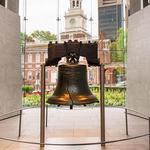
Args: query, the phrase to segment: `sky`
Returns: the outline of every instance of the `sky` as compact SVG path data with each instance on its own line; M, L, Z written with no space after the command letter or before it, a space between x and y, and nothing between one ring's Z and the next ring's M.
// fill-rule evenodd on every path
M26 30L27 34L31 34L32 32L36 30L40 30L49 31L54 34L57 34L57 20L56 22L57 14L57 0L26 0L27 2L27 19ZM98 29L98 13L97 0L83 0L82 4L82 8L87 16L88 20L91 16L91 5L92 7L92 15L93 19L92 32L94 37L98 36L97 35ZM67 12L69 8L69 1L71 0L59 0L60 2L60 7L59 12L61 21L60 22L60 32L66 31L64 29L64 18L65 12ZM20 9L19 13L21 18L21 31L24 32L24 24L23 22L24 10L23 8L25 0L20 0ZM91 32L91 26L89 21L87 21L87 30L90 34Z

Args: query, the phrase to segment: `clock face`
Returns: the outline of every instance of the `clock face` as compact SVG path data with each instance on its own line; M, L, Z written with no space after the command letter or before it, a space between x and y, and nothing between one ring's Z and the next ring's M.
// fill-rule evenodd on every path
M73 26L77 23L76 22L74 18L71 18L70 21L70 25Z

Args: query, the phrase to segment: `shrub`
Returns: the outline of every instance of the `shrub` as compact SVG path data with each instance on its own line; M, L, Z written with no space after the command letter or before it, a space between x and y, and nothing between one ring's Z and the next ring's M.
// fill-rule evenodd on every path
M33 95L29 95L23 98L23 105L24 107L28 107L33 106L33 107L40 106L40 95L38 94L31 94ZM45 98L47 102L48 97L52 94L46 94Z
M125 91L124 90L114 89L108 89L106 90L105 88L105 94L104 92L105 96L104 97L105 101L105 105L108 106L124 106L125 104ZM96 92L97 93L93 93L99 100L100 98L100 94ZM100 104L96 104L94 105L98 105Z
M31 86L25 85L23 86L22 87L22 91L26 93L30 93L35 89Z
M39 106L40 104L40 97L41 96L37 95L31 94L33 95L29 95L23 98L23 106L28 106L26 107L31 106Z

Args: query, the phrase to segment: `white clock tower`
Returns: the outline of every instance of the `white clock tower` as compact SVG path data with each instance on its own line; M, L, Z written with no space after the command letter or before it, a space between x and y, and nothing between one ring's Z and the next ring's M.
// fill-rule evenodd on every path
M83 41L90 39L91 36L87 33L86 26L87 22L87 18L82 9L82 0L70 0L70 7L67 13L65 13L65 32L63 32L59 35L61 35L61 40L62 42L70 40L74 40Z

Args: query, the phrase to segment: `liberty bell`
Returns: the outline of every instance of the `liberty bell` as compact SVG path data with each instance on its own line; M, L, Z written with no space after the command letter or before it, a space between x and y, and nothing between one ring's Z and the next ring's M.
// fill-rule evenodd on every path
M83 105L85 106L92 103L98 102L98 100L91 92L88 85L87 76L87 72L86 65L84 64L80 64L79 61L79 57L76 53L72 52L65 58L67 58L67 62L64 63L59 65L58 68L58 76L57 85L55 90L52 96L48 98L48 99L47 103L52 104L59 105L57 106L64 105L69 105L71 110L73 107L75 105Z

